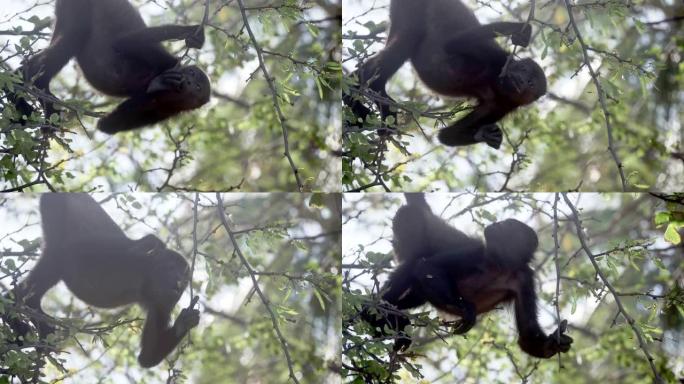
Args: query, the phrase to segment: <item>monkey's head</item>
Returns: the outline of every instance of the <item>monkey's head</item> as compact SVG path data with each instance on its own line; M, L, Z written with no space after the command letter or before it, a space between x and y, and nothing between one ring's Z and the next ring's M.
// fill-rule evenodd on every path
M149 272L149 275L143 290L146 296L143 304L154 303L175 303L180 297L189 282L190 276L190 269L188 263L183 256L176 252L167 248L159 248L148 255L150 259L149 265L153 266Z
M501 265L513 268L522 267L531 261L538 245L538 239L534 230L525 224L515 219L508 219L490 225L485 228L484 233L486 244L486 251L488 256Z
M501 92L517 105L526 105L533 102L545 94L547 90L547 81L542 68L533 59L528 58L520 60L513 60L507 69L506 73L500 81Z
M210 98L211 87L209 78L199 67L193 65L189 66L181 67L181 71L183 74L183 83L180 91L187 95L189 99L196 100L197 104L194 108L198 107L208 102Z
M211 86L208 76L198 67L194 65L188 66L177 66L169 69L156 76L149 84L147 89L147 93L164 92L171 90L175 92L165 94L164 98L171 98L179 103L179 110L189 110L198 108L208 102L210 98Z

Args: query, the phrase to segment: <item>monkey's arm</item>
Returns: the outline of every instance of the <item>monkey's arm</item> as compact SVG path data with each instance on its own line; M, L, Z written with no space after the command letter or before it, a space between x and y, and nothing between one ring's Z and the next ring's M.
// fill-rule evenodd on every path
M162 26L150 27L135 31L130 32L118 38L114 42L114 47L118 50L124 51L133 46L147 46L151 44L171 40L178 40L185 39L190 48L201 48L205 40L203 27L199 25L181 26L183 25L164 25Z
M549 358L560 352L566 352L570 349L573 339L563 333L568 322L562 321L558 329L549 335L546 335L539 325L537 317L536 294L534 290L533 271L528 269L520 276L514 305L515 311L516 323L519 334L519 344L522 350L533 356L541 358Z
M167 26L151 27L131 32L118 37L113 41L112 45L115 50L136 60L144 62L159 72L162 72L178 65L178 59L166 51L159 43L166 40L185 39L188 47L197 48L201 47L204 42L204 33L203 29L195 26L165 25Z
M515 108L502 103L496 104L493 102L483 102L483 104L476 106L474 110L460 120L440 131L438 137L441 142L448 146L463 146L475 144L483 142L495 149L499 149L503 139L503 135L500 129L495 123L505 116L508 113Z
M164 310L157 308L149 308L148 315L143 329L142 342L142 348L138 358L139 363L146 368L152 367L160 363L167 355L171 353L180 342L191 329L198 325L199 321L199 311L191 308L186 308L182 310L172 327L168 327L169 314Z
M395 341L393 349L396 351L407 349L411 344L411 339L404 331L405 327L410 325L410 319L402 311L402 310L416 307L425 304L426 300L415 279L411 272L414 263L405 263L398 266L391 274L389 279L382 289L382 302L380 302L374 307L378 314L371 313L370 305L365 306L360 315L362 319L373 326L375 337L384 336L388 335L384 328L392 329L396 334L394 337Z
M190 100L180 100L172 98L171 91L167 91L166 95L150 94L145 94L133 97L127 100L122 103L110 113L98 121L98 129L106 133L113 134L119 132L131 130L148 125L154 124L178 113L182 110L176 107L180 104L190 104Z
M464 45L481 44L482 40L491 40L500 36L512 36L512 42L516 45L526 47L528 46L531 38L531 27L528 23L512 22L498 22L476 27L459 33L450 40L445 46L446 51L457 50Z

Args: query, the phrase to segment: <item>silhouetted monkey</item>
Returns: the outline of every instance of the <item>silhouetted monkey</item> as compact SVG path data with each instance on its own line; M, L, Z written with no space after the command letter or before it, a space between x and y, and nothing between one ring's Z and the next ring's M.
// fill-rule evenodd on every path
M393 244L397 265L382 290L382 298L385 303L380 305L375 316L367 307L362 313L362 317L375 327L378 336L383 335L385 326L396 331L395 351L409 348L412 340L402 331L411 321L400 311L429 303L439 310L462 318L453 330L457 334L464 334L475 325L477 315L491 310L501 303L513 302L520 348L530 355L541 358L548 358L560 352L566 352L570 349L573 339L564 334L567 322L563 320L558 329L549 335L545 334L538 323L533 270L528 266L538 245L538 239L533 229L513 218L489 225L484 232L485 244L460 232L432 213L422 194L406 194L407 203L398 210L393 220Z
M57 0L55 11L56 20L50 46L29 59L23 67L24 80L33 80L36 87L50 95L49 82L67 63L72 57L76 58L85 77L94 88L108 95L128 98L113 111L98 121L98 129L111 134L150 125L185 111L197 108L208 102L210 97L210 82L205 73L195 66L181 66L178 59L165 50L160 42L168 40L185 39L187 47L200 48L204 45L204 32L200 25L187 26L171 25L147 27L137 10L126 0ZM22 98L9 94L20 113L29 116L34 109ZM56 111L51 102L41 99L46 118Z
M496 122L518 107L532 103L546 93L546 78L540 66L530 59L512 60L504 74L500 76L509 55L493 40L498 36L512 36L513 44L525 47L529 45L532 29L527 23L503 22L481 25L471 10L461 0L392 0L390 7L390 28L387 43L383 50L361 65L356 73L361 85L366 85L380 96L377 104L383 120L388 116L394 116L396 122L396 112L391 111L389 101L393 101L385 89L387 82L406 60L410 60L423 83L435 92L448 96L468 96L477 98L478 104L473 111L455 123L439 131L439 140L447 146L463 146L483 142L496 149L500 147L502 140L502 133ZM352 89L353 95L343 95L343 99L358 119L364 120L372 112L360 100L359 89Z
M71 292L86 303L97 307L110 308L136 303L140 304L147 312L141 340L141 350L137 360L144 367L151 367L160 363L199 321L199 311L192 309L198 298L193 298L191 306L181 311L173 326L169 326L170 314L188 283L190 274L188 264L182 256L166 247L164 243L154 235L148 235L138 240L130 240L90 195L74 193L45 193L39 198L43 232L43 249L41 257L26 279L19 283L14 291L14 297L42 315L41 300L45 293L60 281L64 282ZM29 326L19 320L6 320L19 336L25 336ZM53 328L37 317L31 320L36 324L41 338L52 332Z

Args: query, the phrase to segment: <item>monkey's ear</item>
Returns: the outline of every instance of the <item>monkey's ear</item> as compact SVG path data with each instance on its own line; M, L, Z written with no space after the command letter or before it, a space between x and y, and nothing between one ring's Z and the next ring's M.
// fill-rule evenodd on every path
M484 233L486 244L487 254L495 259L504 265L515 266L531 261L538 245L538 237L533 229L520 221L513 219L508 219L503 221L494 223L486 227Z

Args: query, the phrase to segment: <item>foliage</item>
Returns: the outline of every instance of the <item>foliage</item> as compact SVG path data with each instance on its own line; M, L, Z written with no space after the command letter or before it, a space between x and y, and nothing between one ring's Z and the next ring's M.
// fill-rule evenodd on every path
M500 152L481 144L465 148L448 148L438 143L436 135L439 130L461 117L466 107L463 103L438 97L424 87L406 64L389 83L388 92L398 102L400 135L388 140L377 136L375 129L383 124L375 118L365 130L347 126L343 127L343 185L347 191L454 191L470 188L485 191L595 191L650 190L679 191L684 187L682 153L682 109L684 98L681 88L684 74L681 27L683 19L675 17L679 8L652 1L522 2L471 1L466 2L482 22L528 20L531 4L537 4L531 23L534 29L533 45L517 52L520 57L531 57L542 64L549 81L549 92L545 98L508 116L502 123L506 138ZM343 38L344 90L356 81L351 74L359 63L365 61L381 48L387 37L388 0L370 2L344 0ZM509 40L501 38L497 41L507 50L513 49ZM351 111L344 108L344 119L352 119Z
M209 20L206 29L207 43L201 50L188 52L182 42L165 44L178 56L203 68L212 80L213 94L209 105L140 131L109 136L95 131L96 116L112 109L120 100L104 97L88 85L73 61L52 83L52 90L61 101L62 118L53 114L48 124L37 112L25 128L10 122L17 117L13 107L6 99L0 99L0 191L82 190L119 191L133 190L150 191L203 190L284 191L339 190L340 165L332 160L334 151L339 150L339 52L340 48L339 1L331 0L298 2L289 0L277 5L261 0L230 1L217 9L220 2L210 2ZM22 58L30 56L47 46L55 1L35 3L27 0L13 1L7 12L19 12L2 18L0 29L7 38L0 51L0 87L18 88L19 80L13 73L19 66ZM163 3L133 0L149 24L200 24L204 13L204 1L172 0ZM45 133L49 125L55 134ZM292 165L284 154L291 156ZM288 141L285 146L284 131Z
M135 306L108 311L85 306L61 285L49 292L43 302L46 312L56 317L57 337L47 341L49 352L40 352L29 344L19 348L11 342L15 336L7 326L0 323L0 381L31 377L42 367L42 382L84 383L100 377L102 383L128 382L147 383L243 383L250 382L287 383L292 371L300 383L335 382L337 375L328 368L338 364L339 338L330 336L339 333L340 235L339 195L274 194L264 195L229 194L221 196L224 209L220 209L216 194L202 194L195 205L195 194L162 193L102 195L94 196L131 238L138 238L152 232L191 261L196 250L192 289L200 298L201 322L167 361L152 369L141 369L136 360L144 313ZM0 282L4 290L10 289L31 266L39 255L40 238L37 195L22 194L0 198L0 220L5 223L0 231ZM20 315L21 310L4 297L0 302L0 313ZM190 296L188 291L178 304L176 311L188 304ZM221 218L223 214L235 238L234 244ZM289 352L291 361L285 358L284 350ZM255 291L253 277L260 291Z
M406 353L392 354L392 339L374 339L368 325L358 319L358 311L365 304L374 302L392 264L390 219L403 200L400 195L391 194L358 196L346 195L343 208L344 238L343 257L343 378L348 383L388 382L531 383L654 383L655 371L663 381L673 383L684 375L683 343L684 335L684 310L682 249L667 242L662 231L654 226L654 212L665 207L664 201L647 195L627 195L569 194L567 203L562 194L461 194L428 195L428 201L435 212L467 234L481 238L484 227L494 221L514 217L532 226L538 233L540 245L532 265L536 273L540 323L550 333L562 318L569 321L569 334L575 341L569 353L547 360L531 358L518 348L513 312L502 308L478 317L477 325L464 336L453 335L434 310L427 305L411 311L413 346Z

